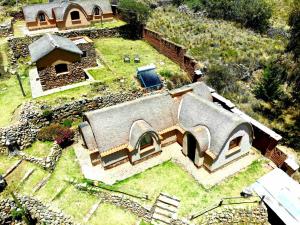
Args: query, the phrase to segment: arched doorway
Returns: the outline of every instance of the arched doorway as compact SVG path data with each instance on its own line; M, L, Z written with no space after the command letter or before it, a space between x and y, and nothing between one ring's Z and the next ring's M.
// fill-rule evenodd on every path
M195 161L196 152L197 142L194 136L190 134L187 134L187 155L190 159L190 161L191 159L194 163Z

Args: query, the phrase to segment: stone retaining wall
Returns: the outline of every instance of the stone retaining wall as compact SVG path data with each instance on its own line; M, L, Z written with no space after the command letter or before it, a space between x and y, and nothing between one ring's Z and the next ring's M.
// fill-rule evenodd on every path
M12 21L11 19L9 20L4 21L1 25L0 23L0 36L7 36L11 34L12 34Z
M38 165L44 169L52 171L55 169L56 164L60 157L62 153L62 148L56 143L54 143L52 149L51 147L50 152L48 156L44 158L40 158L28 155L27 154L23 152L19 152L19 156L24 160L34 163Z
M81 116L84 112L114 105L141 97L144 94L140 92L125 92L121 93L110 94L103 96L98 96L91 99L85 98L61 105L53 107L46 105L38 105L32 102L26 103L22 108L20 112L20 117L18 123L5 128L0 128L0 154L8 153L7 142L9 141L14 144L18 146L21 150L29 146L36 140L36 136L39 129L49 124L48 119L43 116L44 109L53 112L52 118L52 122L60 121L65 118L77 116Z
M19 196L18 199L21 203L23 207L24 205L30 213L33 218L33 219L37 219L38 223L39 224L43 224L54 225L61 224L70 225L74 224L70 218L61 212L50 209L50 206L45 205L41 202L31 197L23 196ZM0 224L19 224L17 223L13 223L13 220L11 215L11 211L17 209L16 205L14 201L10 199L5 199L1 201L0 202Z
M128 34L128 26L130 25L125 25L123 26L114 28L94 29L96 28L85 29L73 31L68 31L56 32L57 35L69 38L74 37L82 36L86 36L92 39L100 38L117 37L130 37L130 34ZM28 45L30 44L41 37L43 35L37 35L35 36L29 36L16 38L10 38L8 41L9 46L13 53L14 60L16 61L17 58L22 57L28 57L29 55Z
M205 214L200 218L201 224L212 224L216 225L231 224L257 224L263 225L268 224L268 216L267 209L265 205L254 205L252 206L235 207L233 206L225 206L218 209Z

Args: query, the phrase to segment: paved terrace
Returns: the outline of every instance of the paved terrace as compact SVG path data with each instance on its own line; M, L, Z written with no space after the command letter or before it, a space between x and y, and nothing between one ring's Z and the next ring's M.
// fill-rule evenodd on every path
M171 160L176 163L195 178L195 180L207 188L208 188L217 184L223 180L235 174L251 164L255 160L261 157L260 153L256 149L251 149L249 153L218 170L211 173L204 168L197 168L190 159L182 154L182 147L176 143L163 148L161 154L137 164L133 166L129 161L116 167L106 170L101 166L103 165L92 166L87 150L82 146L82 142L78 142L74 147L77 158L81 167L81 170L85 178L100 181L110 185L144 171L155 166L162 164L163 162Z

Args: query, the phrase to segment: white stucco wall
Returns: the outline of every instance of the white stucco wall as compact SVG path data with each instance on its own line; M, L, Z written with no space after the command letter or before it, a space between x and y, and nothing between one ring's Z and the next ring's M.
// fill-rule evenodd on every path
M224 165L230 162L247 153L248 153L252 146L253 134L252 127L248 124L242 124L233 131L232 134L227 141L219 155L209 168L211 171L215 170ZM242 138L240 144L240 151L239 151L234 154L229 155L231 156L226 156L226 153L228 153L229 145L230 141L242 135Z

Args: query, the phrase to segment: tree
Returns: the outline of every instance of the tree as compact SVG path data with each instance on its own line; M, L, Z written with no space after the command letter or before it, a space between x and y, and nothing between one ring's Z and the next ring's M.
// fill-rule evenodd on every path
M280 86L281 84L281 77L282 76L277 73L276 65L272 65L270 66L265 68L263 75L260 82L257 84L253 91L256 97L268 102L272 102L279 99L283 93Z
M150 14L150 8L145 4L141 2L138 2L134 0L121 0L119 3L118 9L119 9L123 18L129 22L137 22L143 24L145 24Z
M119 3L118 9L120 12L121 16L125 21L129 23L129 28L127 31L128 34L130 34L129 37L134 39L136 38L140 38L142 35L143 26L145 25L148 18L150 14L150 9L147 5L140 2L138 2L134 0L121 0Z
M272 15L272 10L269 4L267 4L265 0L204 0L187 0L187 3L195 10L205 10L208 14L209 17L235 21L242 24L243 26L251 28L260 32L264 32L269 24L269 20Z
M295 56L295 58L300 58L300 3L298 0L294 0L294 5L289 17L289 25L291 28L291 35L287 49L289 52L293 52Z

